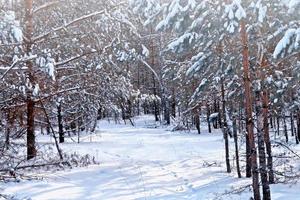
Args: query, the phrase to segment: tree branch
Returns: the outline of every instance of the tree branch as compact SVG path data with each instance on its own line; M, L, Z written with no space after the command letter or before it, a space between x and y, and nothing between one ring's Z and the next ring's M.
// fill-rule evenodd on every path
M107 12L105 8L104 10L96 12L86 15L82 16L67 23L48 32L34 38L33 39L34 42L36 42L46 37L55 32L62 30L82 21L90 18L95 16L103 14ZM113 7L110 11L112 11L119 7L121 5L125 3L126 2L122 2Z

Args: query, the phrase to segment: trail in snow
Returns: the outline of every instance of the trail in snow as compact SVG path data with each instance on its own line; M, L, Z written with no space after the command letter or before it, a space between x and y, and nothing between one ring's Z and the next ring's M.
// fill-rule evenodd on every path
M154 200L158 199L169 200L186 199L190 200L223 199L249 199L251 193L247 190L240 195L221 195L224 191L250 184L251 179L237 179L234 173L229 175L225 173L222 133L209 134L203 131L202 135L177 133L170 132L161 128L153 129L148 128L153 122L147 117L141 117L136 120L137 127L111 124L104 122L99 123L97 134L90 136L85 136L79 145L70 141L62 145L64 151L84 154L88 153L94 156L101 164L99 165L59 172L52 174L46 174L46 179L42 181L26 181L19 183L11 183L3 185L4 193L15 195L18 199L31 198L35 200L80 200L84 199L99 200ZM299 196L294 188L289 189L290 192L285 191L289 186L278 186L274 187L273 199L281 199L285 193L285 200ZM39 142L49 142L48 138L41 137Z

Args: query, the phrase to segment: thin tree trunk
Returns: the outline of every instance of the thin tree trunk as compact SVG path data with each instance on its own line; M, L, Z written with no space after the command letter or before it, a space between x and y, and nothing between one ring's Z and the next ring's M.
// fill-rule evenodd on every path
M155 51L154 42L154 38L151 38L151 65L154 67L156 63L155 62ZM154 109L155 121L159 121L159 114L160 116L159 109L159 105L158 107L157 103L158 105L157 100L154 102ZM155 96L155 97L157 96L157 92L155 76L156 75L152 74L153 88L153 93ZM153 34L153 29L151 26L151 34Z
M64 143L64 139L65 139L64 137L63 124L62 112L61 108L61 104L59 101L59 105L57 107L57 115L58 125L59 139L59 143Z
M279 137L280 133L280 118L278 114L277 116L276 122L277 124L277 134Z
M27 159L29 160L35 157L37 152L36 149L35 143L34 122L34 110L35 104L33 98L32 92L32 88L27 88L26 94L27 96L26 100L27 108ZM32 51L32 46L33 24L33 18L32 14L33 6L33 0L25 0L25 34L26 40L24 41L25 47L25 51L26 55L30 55ZM32 61L28 61L26 62L27 72L27 77L32 86L35 85L34 82L34 78L33 65Z
M230 161L229 156L229 148L228 133L228 129L226 113L226 107L225 94L224 81L222 77L221 89L222 103L223 125L222 123L222 125L224 137L225 143L225 155L226 165L227 173L231 173Z
M5 148L8 149L9 149L10 143L10 138L11 126L9 122L9 118L7 121L5 133Z
M214 113L217 113L218 112L217 107L217 102L215 98L214 100L214 105L213 103L214 107ZM213 121L213 125L214 129L217 129L218 127L218 121L214 119Z
M297 113L297 136L299 142L300 139L300 109Z
M93 125L91 129L91 133L95 133L97 125L97 121L98 122L96 115L94 118Z
M270 127L273 128L274 127L273 122L273 118L274 117L270 116Z
M80 141L80 137L81 127L79 126L81 126L79 121L79 117L77 120L77 142L79 145Z
M208 103L206 104L207 112L207 117L208 131L210 134L212 132L211 129L210 115L211 115L210 111L210 107Z
M63 157L61 149L59 148L59 144L57 140L57 138L55 134L55 132L52 126L51 125L50 119L46 111L46 109L41 99L39 99L39 101L40 103L46 118L47 122L47 127L49 127L49 133L51 128L53 138L54 138L56 148L58 152L60 159L61 160L63 160Z
M269 127L268 120L269 106L269 100L268 93L265 89L265 91L263 91L263 122L264 138L266 146L266 151L268 156L267 158L267 162L269 178L269 183L272 184L276 181L274 179L273 164L273 160L271 144L270 140Z
M298 132L296 131L298 131L297 128L294 123L294 112L292 112L291 116L293 117L292 124L293 122L294 131L294 135L296 144L299 144ZM297 114L296 117L296 124L298 120L297 119Z
M35 157L37 153L35 143L34 123L34 108L35 104L33 100L29 97L27 99L27 160L29 160Z
M283 119L284 127L284 132L286 140L286 142L287 144L289 140L288 136L288 133L286 121L286 117L284 113Z
M173 86L172 90L172 94L173 92L172 97L171 109L172 115L175 119L176 117L176 100L175 93L175 89Z
M164 88L162 92L163 99L163 103L164 117L165 122L166 122L169 126L171 121L170 116L170 104L168 99L164 93L165 93L165 92ZM173 112L172 109L171 112Z
M264 127L264 116L262 108L261 93L262 92L258 91L256 93L256 103L257 123L257 133L258 147L259 157L260 171L260 175L262 184L263 194L263 199L266 200L271 200L270 188L269 185L267 169L265 151L265 146L263 133Z
M233 134L235 146L235 156L236 160L237 172L239 178L243 177L241 175L241 173L239 159L239 155L238 142L237 127L237 120L235 114L233 116Z
M294 121L293 112L291 112L290 115L290 121L291 135L293 138L295 136L294 131Z
M220 103L218 100L217 105L217 112L219 113L218 118L219 127L222 129L223 128L222 117L222 112L220 108Z
M197 106L194 111L194 120L195 126L197 130L198 134L201 134L200 123L200 119L198 106Z
M243 46L243 61L244 79L245 95L246 121L247 129L249 140L249 144L251 152L251 158L252 180L252 186L255 200L260 200L259 178L258 177L257 158L256 147L254 137L254 126L252 114L252 105L251 84L250 80L249 61L248 36L247 35L245 21L241 19L241 38Z

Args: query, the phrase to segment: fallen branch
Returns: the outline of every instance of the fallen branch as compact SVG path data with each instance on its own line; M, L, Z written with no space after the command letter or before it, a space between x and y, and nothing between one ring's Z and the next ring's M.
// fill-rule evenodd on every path
M289 147L286 145L280 142L275 141L275 143L283 147L284 147L292 153L297 157L300 158L300 155L298 154Z
M63 161L65 162L46 163L40 164L25 165L21 166L18 166L13 169L16 170L31 168L36 168L49 166L53 166L66 165L71 166L69 162ZM1 169L0 172L9 172L12 170L10 169Z

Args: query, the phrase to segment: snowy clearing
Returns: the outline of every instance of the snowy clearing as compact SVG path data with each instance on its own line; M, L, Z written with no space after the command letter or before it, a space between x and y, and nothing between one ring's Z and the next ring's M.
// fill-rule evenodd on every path
M3 194L12 195L17 199L49 200L70 199L116 200L121 199L126 200L149 199L187 199L191 200L222 199L250 199L251 193L247 187L241 194L229 194L233 190L238 190L251 183L251 179L238 179L233 171L229 176L225 170L223 143L221 131L209 135L204 129L201 135L189 133L172 132L164 130L167 128L149 128L155 123L147 117L139 117L135 122L137 126L110 124L106 121L99 122L97 135L83 137L80 144L69 142L62 145L63 151L76 152L83 155L87 153L93 155L101 164L87 167L53 173L39 175L46 178L41 181L22 181L18 183L9 183L0 185ZM297 184L292 187L288 185L273 185L272 190L272 199L298 199ZM40 137L39 142L49 142L49 137Z

